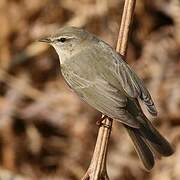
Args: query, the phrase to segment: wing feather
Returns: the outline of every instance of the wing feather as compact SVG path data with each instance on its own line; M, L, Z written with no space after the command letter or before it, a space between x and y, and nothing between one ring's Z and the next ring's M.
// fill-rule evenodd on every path
M102 41L100 41L99 44L102 48L104 51L104 57L99 59L103 59L103 61L101 63L102 66L106 66L107 71L109 68L109 73L113 73L114 76L118 79L121 86L120 88L122 87L126 94L128 96L131 98L139 98L145 103L146 107L150 114L155 115L157 115L157 111L153 101L150 94L144 85L144 84L142 81L131 68L128 64L124 61L122 56L114 51L109 45ZM102 56L103 56L103 54L99 55Z
M132 98L139 98L144 102L146 106L148 111L153 115L157 115L157 111L153 101L150 94L144 85L144 84L142 81L130 67L126 62L121 59L115 62L116 66L116 75L120 82L124 90L127 94L129 96ZM121 58L120 55L119 57Z

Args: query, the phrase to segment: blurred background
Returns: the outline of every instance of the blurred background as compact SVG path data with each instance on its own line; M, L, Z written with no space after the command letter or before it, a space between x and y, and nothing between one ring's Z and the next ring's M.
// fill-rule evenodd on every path
M39 38L55 31L60 27L67 25L82 27L95 34L115 48L119 28L124 0L30 0L0 0L0 180L34 180L38 179L47 180L79 180L87 170L94 149L98 128L95 123L102 115L84 103L71 91L62 78L57 54L52 48L36 41ZM180 0L160 0L156 1L146 0L138 0L136 6L128 50L127 60L143 80L150 91L159 111L158 118L149 117L161 132L173 145L175 149L175 155L158 161L152 172L145 172L135 152L132 144L128 136L120 124L114 122L110 143L108 157L108 173L111 180L180 180L180 174Z

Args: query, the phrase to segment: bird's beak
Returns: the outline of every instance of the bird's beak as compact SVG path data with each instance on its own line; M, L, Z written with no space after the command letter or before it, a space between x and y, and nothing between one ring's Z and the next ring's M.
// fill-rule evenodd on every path
M50 43L53 41L49 38L42 38L37 41L41 42Z

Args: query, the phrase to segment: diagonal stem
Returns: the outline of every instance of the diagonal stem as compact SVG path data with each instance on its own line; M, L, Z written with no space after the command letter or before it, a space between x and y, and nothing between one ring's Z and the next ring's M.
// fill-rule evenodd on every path
M108 148L108 144L110 137L113 120L110 118L105 118L102 123L102 124L99 129L98 135L93 155L90 166L82 180L109 180L108 173L107 175L106 160ZM116 50L118 52L123 56L124 56L125 58L127 49L129 32L130 32L130 27L132 20L134 12L136 0L125 0L124 8L119 33Z

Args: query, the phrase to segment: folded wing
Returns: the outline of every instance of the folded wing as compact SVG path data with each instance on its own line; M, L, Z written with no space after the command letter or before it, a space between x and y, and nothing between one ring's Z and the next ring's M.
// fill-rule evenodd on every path
M142 81L130 67L126 62L122 60L121 56L119 56L118 60L116 57L114 60L114 68L115 66L114 72L119 80L125 92L129 97L134 98L140 98L145 104L149 113L155 116L157 115L157 111L153 101L150 94L144 85Z
M126 110L127 100L126 96L116 88L114 87L100 76L97 76L93 81L85 79L76 74L72 72L71 71L71 76L72 78L68 80L69 85L70 85L81 98L93 107L109 117L113 118L127 125L136 128L140 127L139 126L139 122L134 119L130 113Z

